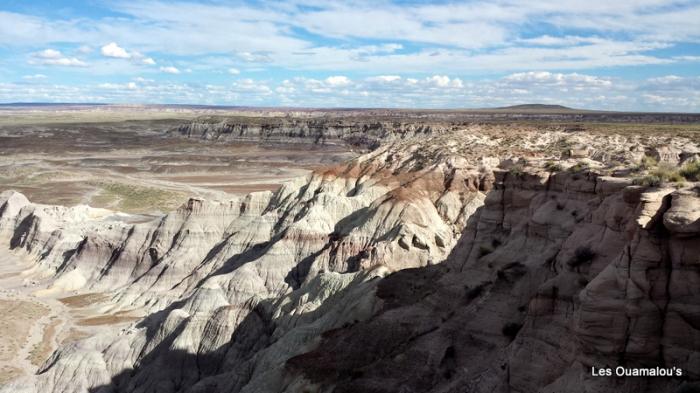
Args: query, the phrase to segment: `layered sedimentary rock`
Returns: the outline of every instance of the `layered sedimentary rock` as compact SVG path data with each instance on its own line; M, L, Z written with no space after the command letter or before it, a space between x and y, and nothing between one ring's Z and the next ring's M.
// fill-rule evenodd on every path
M324 169L289 183L276 192L254 193L227 201L191 200L177 211L151 222L132 223L129 217L86 207L61 208L33 204L19 194L8 192L0 196L0 233L14 249L28 253L36 261L35 274L51 278L45 290L105 291L114 295L104 305L105 311L140 310L148 315L123 330L98 335L59 348L34 376L13 382L4 391L47 392L278 392L341 391L355 392L496 391L534 392L640 390L671 392L685 381L696 381L700 334L696 316L700 301L697 291L700 199L695 184L656 188L634 186L629 178L602 176L628 166L645 155L645 144L661 145L660 140L613 136L595 138L564 132L517 131L506 126L469 128L395 140L342 166ZM590 366L681 366L687 379L658 378L616 379L590 377ZM553 169L549 161L585 145L585 166L572 157ZM668 146L683 153L697 147L680 138Z
M417 121L386 120L382 121L370 118L320 117L301 118L281 117L202 117L171 130L171 134L194 138L209 140L264 143L273 143L294 144L301 143L347 145L372 149L387 141L444 132L456 129L457 124L434 121Z

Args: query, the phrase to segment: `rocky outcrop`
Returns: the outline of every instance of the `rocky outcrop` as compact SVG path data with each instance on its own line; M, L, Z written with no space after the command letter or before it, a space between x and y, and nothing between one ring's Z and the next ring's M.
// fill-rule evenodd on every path
M102 305L105 311L139 310L147 315L131 325L60 347L34 376L13 382L3 392L203 392L402 391L589 392L642 389L671 392L686 380L642 378L626 381L590 377L590 366L638 365L682 368L688 381L696 381L698 329L694 321L699 297L696 293L699 194L693 183L676 188L641 188L628 179L600 175L636 159L645 151L635 137L608 136L590 140L561 131L543 134L535 130L517 133L503 126L472 128L395 140L343 165L321 170L288 183L275 192L260 192L222 202L193 199L171 214L148 222L132 222L131 217L85 207L62 208L33 204L17 193L7 192L0 195L0 234L16 251L28 253L35 261L34 274L46 278L44 291L112 292L113 296ZM549 162L573 146L585 144L589 158L562 160L555 170Z
M381 307L369 320L328 333L314 351L291 358L287 367L291 372L334 392L454 391L501 392L579 392L638 391L673 392L691 381L697 381L700 329L695 322L700 297L695 285L700 273L700 233L696 211L700 203L700 190L644 190L619 180L588 174L559 173L555 175L499 176L494 188L448 259L440 265L406 270L389 276L380 282L376 294ZM595 377L591 368L617 368L682 369L682 376L638 378Z
M449 123L413 121L379 121L371 119L358 119L339 117L302 118L272 117L261 117L199 118L188 124L182 125L171 131L171 134L207 140L261 143L292 144L304 143L309 144L347 145L367 149L377 148L381 143L397 139L404 139L417 136L441 133L456 129L458 125Z

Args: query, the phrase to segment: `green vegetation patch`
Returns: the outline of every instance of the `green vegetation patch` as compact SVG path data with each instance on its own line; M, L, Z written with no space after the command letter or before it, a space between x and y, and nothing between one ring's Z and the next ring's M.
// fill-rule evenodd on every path
M700 162L696 161L688 163L679 168L671 165L662 163L657 165L652 164L656 161L644 160L640 164L639 168L648 168L647 173L644 175L633 179L634 184L651 187L656 187L666 183L675 183L680 186L686 181L700 181Z
M151 212L155 210L168 211L175 209L184 201L185 196L181 193L150 187L146 187L115 182L99 182L94 185L101 189L100 194L93 198L93 203L98 206L111 208L127 212L139 213L146 212Z

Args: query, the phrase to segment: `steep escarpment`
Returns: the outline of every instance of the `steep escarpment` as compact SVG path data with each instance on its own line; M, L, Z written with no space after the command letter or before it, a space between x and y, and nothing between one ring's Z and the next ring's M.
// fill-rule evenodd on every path
M449 123L417 121L400 121L346 118L342 117L316 117L302 118L280 117L203 117L173 129L170 134L207 140L264 143L305 144L323 144L346 145L371 149L377 148L381 143L393 140L444 132L457 129L456 123Z
M444 259L473 206L478 206L490 181L486 174L455 161L420 169L413 154L395 155L383 149L346 165L318 172L288 184L275 193L256 193L221 203L193 199L177 211L151 222L130 223L128 216L119 221L112 213L83 207L63 208L32 204L17 193L3 193L3 230L14 240L10 246L27 253L36 260L36 273L52 277L43 292L66 290L113 293L105 307L110 313L138 309L151 315L116 337L98 336L58 350L33 381L13 386L47 391L84 391L95 386L115 384L128 391L150 391L165 385L175 390L223 381L242 388L275 381L266 373L283 369L283 360L303 350L320 332L369 315L374 303L366 296L375 288L372 278L407 267L424 266ZM438 199L450 188L450 209L456 213L445 214ZM225 371L235 377L209 379ZM69 382L60 376L75 375ZM264 377L250 370L259 368Z
M568 391L591 364L678 362L692 368L696 341L677 338L695 337L693 277L697 263L697 190L691 182L676 188L636 186L629 177L610 177L655 151L667 163L692 160L696 146L681 139L666 144L662 139L613 136L591 139L582 134L477 126L396 140L341 166L323 169L288 183L275 192L261 192L225 201L193 199L174 212L152 221L136 222L134 217L84 207L65 208L33 204L20 194L9 192L0 196L0 234L16 252L24 253L36 262L27 279L38 279L43 292L110 293L102 307L106 313L139 312L146 316L137 321L60 347L34 376L12 382L4 391L47 392L204 392L395 391ZM591 380L585 391L610 391L605 380ZM665 379L657 387L669 391L681 381ZM643 379L636 386L652 386L653 380Z
M315 350L289 360L288 370L335 392L453 391L526 392L581 392L636 391L674 392L682 385L699 380L697 360L700 338L697 314L700 298L695 282L700 278L700 232L699 227L700 189L665 189L645 190L624 181L590 174L561 173L518 176L503 173L446 261L439 265L401 271L380 281L376 295L382 307L368 320L326 334ZM594 377L591 368L617 367L683 369L683 377L647 378Z

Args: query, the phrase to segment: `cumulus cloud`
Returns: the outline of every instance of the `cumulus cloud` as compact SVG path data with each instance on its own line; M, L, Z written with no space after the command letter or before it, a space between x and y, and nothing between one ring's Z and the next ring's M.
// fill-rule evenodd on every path
M566 74L562 73L555 73L544 71L537 72L531 71L529 72L515 73L502 78L507 83L519 84L568 86L597 87L607 87L612 85L611 79L575 73Z
M459 88L463 87L463 83L460 78L451 79L450 77L443 75L436 75L426 78L428 84L438 87L445 88L449 87L454 88Z
M142 65L143 64L148 65L156 65L156 61L152 58L148 57L146 57L141 60Z
M181 71L177 68L173 66L162 66L161 68L160 66L160 71L164 73L173 74L180 74Z
M146 56L139 52L135 51L129 52L125 49L121 47L115 42L112 42L101 47L100 53L105 57L131 60L132 64L143 65L156 65L156 61L152 58Z
M52 65L72 67L87 67L87 63L81 60L74 57L70 57L72 58L68 58L48 59L43 61L43 64L48 65Z
M239 70L236 68L235 68L232 67L227 70L229 74L233 75L237 75L240 74L240 70Z
M60 51L48 48L37 53L36 52L36 57L44 59L55 59L63 57L62 53Z
M106 57L117 58L128 59L132 56L123 48L119 46L116 42L112 42L101 47L101 54Z
M32 59L29 60L29 64L36 65L34 64L55 66L78 67L85 67L89 64L77 58L64 56L64 55L61 51L49 48L33 54Z
M108 7L125 17L117 25L109 17L53 18L22 13L0 11L0 46L14 48L26 48L58 44L80 46L109 42L103 48L106 57L129 59L136 65L155 65L156 61L149 56L138 61L132 47L147 53L157 51L165 56L200 56L233 55L239 62L252 63L262 68L271 65L289 70L310 70L330 74L360 71L364 73L391 74L398 71L417 74L477 74L539 70L584 70L602 67L637 66L698 61L697 53L681 54L657 50L700 41L700 5L688 0L654 0L614 2L599 0L586 3L571 1L538 0L522 6L521 2L507 0L434 3L386 1L378 3L362 2L314 2L314 7L305 7L300 2L206 3L185 0L177 2L109 2ZM550 28L544 34L532 37L530 33L533 22ZM216 68L224 71L229 64L220 65ZM92 68L103 67L103 63L96 62ZM297 34L298 30L314 34ZM75 55L90 53L79 50Z
M483 108L528 103L550 103L585 109L675 111L690 111L700 109L700 77L686 77L670 75L647 79L639 83L619 78L606 80L609 84L602 87L595 84L577 90L566 84L564 91L558 81L590 80L591 75L579 74L546 75L537 70L531 75L511 74L497 79L454 83L459 79L449 75L437 75L421 78L402 77L389 83L378 83L374 77L353 80L348 78L344 87L331 86L326 79L295 77L278 82L249 78L245 78L226 84L194 84L157 81L138 77L129 82L105 82L79 87L34 81L30 90L20 84L0 84L0 100L62 102L71 101L169 103L243 104L271 106L280 105L322 107L414 107L437 108ZM556 84L541 83L552 80Z
M378 82L389 83L401 80L401 76L395 75L379 75L379 76L367 78L367 81L374 82Z
M331 76L327 78L326 77L325 82L326 84L332 87L340 87L347 86L351 83L350 79L345 76Z

